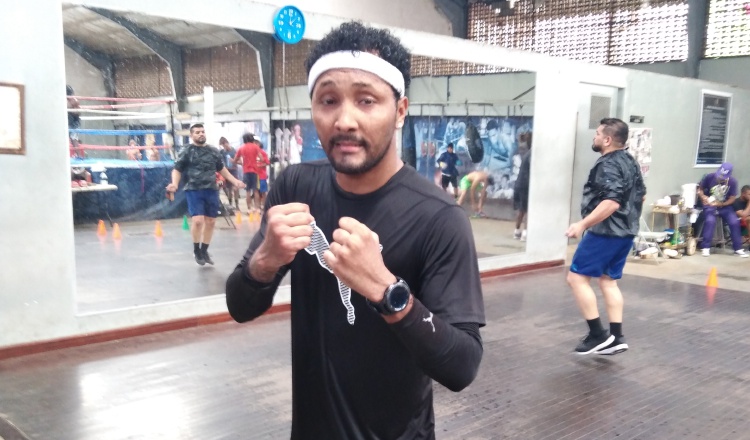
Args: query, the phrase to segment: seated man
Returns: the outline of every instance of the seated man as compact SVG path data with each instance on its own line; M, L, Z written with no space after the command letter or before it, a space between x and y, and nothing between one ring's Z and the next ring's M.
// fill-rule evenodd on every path
M750 228L748 227L750 218L750 185L744 185L741 190L740 197L735 200L733 204L733 207L740 221L741 233L744 238L742 242L746 242L750 241Z
M729 227L735 254L741 257L749 257L742 248L742 239L739 221L732 205L737 196L738 183L731 175L733 166L729 163L723 163L716 172L705 175L698 188L698 195L704 207L704 220L702 238L702 256L709 256L716 222L716 216L720 215Z
M459 183L460 194L457 203L461 206L468 192L469 193L472 209L472 216L479 217L485 217L483 210L483 205L486 198L487 190L488 186L494 185L494 178L485 171L477 170L469 173L463 177ZM479 200L477 204L477 196Z

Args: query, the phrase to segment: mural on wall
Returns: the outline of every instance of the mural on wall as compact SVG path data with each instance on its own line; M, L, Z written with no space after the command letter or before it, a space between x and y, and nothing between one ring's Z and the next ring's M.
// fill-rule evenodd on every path
M528 116L489 117L483 116L410 116L414 128L413 133L404 132L403 144L405 148L414 148L416 152L416 168L419 174L424 176L439 186L440 182L440 170L435 161L445 150L448 144L453 143L455 152L461 161L459 172L459 178L475 170L486 170L495 178L495 184L488 188L487 198L500 199L513 199L513 187L518 174L523 154L528 147L519 140L519 135L533 131L533 118ZM474 151L473 133L478 134L482 147L482 151ZM475 132L471 127L477 128Z
M652 143L652 128L631 128L629 131L629 136L626 145L626 147L630 153L636 160L640 166L642 175L644 179L648 176L651 163Z
M322 147L316 130L312 120L275 120L271 122L272 130L272 152L282 167L297 163L304 162L327 158Z

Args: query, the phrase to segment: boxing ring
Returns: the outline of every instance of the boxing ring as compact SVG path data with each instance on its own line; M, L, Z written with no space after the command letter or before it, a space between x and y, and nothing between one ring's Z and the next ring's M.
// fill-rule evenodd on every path
M76 180L71 177L74 196L72 200L75 224L94 223L103 218L119 222L153 220L182 217L188 210L184 192L180 188L172 201L166 198L165 186L170 182L175 158L174 145L173 100L164 100L100 97L68 96L78 104L73 107L69 105L68 112L78 115L81 125L69 127L69 146L71 175L86 175L85 179ZM99 142L87 142L88 139L105 139ZM106 185L109 191L97 191ZM77 186L88 191L76 190Z

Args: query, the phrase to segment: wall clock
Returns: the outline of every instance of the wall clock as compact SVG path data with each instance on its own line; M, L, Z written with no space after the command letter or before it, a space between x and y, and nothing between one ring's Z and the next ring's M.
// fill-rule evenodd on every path
M285 43L290 44L295 44L302 40L306 27L305 18L302 12L295 6L288 5L281 8L275 15L273 24L276 38Z

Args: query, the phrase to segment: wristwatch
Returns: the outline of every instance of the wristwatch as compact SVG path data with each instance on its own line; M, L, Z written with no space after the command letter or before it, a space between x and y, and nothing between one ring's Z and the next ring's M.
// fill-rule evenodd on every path
M411 296L411 292L407 283L402 279L397 277L397 281L386 288L383 299L380 302L376 303L367 300L368 305L377 312L383 315L392 315L405 309Z

